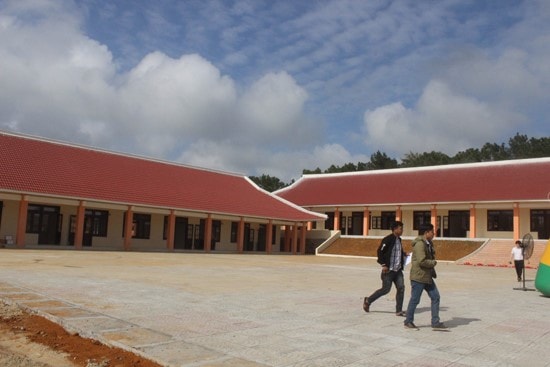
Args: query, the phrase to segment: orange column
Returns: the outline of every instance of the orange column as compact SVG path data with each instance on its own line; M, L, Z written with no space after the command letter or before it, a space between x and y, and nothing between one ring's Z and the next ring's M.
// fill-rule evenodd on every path
M432 205L431 212L431 222L434 226L434 233L437 233L438 228L437 227L437 210L436 205Z
M313 228L312 222L310 221L308 221L307 224L307 230L312 230Z
M210 252L211 250L212 230L212 219L211 214L208 214L208 216L206 220L205 231L204 246L205 252Z
M521 237L520 232L520 210L519 205L518 203L514 203L513 210L513 221L514 241L519 239Z
M285 225L285 232L284 237L285 235L284 242L284 250L285 252L289 252L291 247L291 229L289 224Z
M16 243L17 247L21 248L25 247L25 241L26 227L28 208L28 203L27 196L23 195L20 200L17 227L16 239Z
M83 245L84 224L85 220L85 203L84 201L80 201L77 209L76 224L75 232L74 245L76 249L82 249Z
M267 225L266 232L266 241L265 246L267 255L268 254L270 254L272 250L273 228L273 221L271 220L269 220Z
M369 216L370 212L368 207L366 208L365 209L363 215L363 236L368 236L369 232Z
M334 213L334 230L340 230L340 212L338 208L337 207Z
M301 228L301 242L300 249L301 254L305 254L306 252L306 233L307 235L305 223L304 222Z
M295 223L292 227L292 241L291 245L292 251L290 252L295 255L297 251L298 239L297 223Z
M171 210L169 216L168 215L167 242L167 248L170 252L174 250L175 228L175 221L176 217L174 211L175 210Z
M125 223L124 244L124 250L128 251L131 247L131 243L133 234L133 210L132 206L128 206L125 217Z
M241 218L238 225L237 236L237 251L240 253L242 253L244 248L244 227L245 229L244 222L244 218Z
M475 204L471 204L470 209L470 225L469 238L476 238L477 234L476 227L476 211Z
M401 206L397 206L396 209L396 221L401 221L402 219L402 213Z

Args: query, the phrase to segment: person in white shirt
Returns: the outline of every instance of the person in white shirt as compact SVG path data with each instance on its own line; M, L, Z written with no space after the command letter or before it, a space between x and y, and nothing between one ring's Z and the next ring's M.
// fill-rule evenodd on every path
M512 260L514 262L514 266L516 271L517 277L518 282L522 280L522 273L524 265L523 249L521 246L521 240L520 242L519 240L515 242L515 246L512 248L511 255L509 263L512 264Z

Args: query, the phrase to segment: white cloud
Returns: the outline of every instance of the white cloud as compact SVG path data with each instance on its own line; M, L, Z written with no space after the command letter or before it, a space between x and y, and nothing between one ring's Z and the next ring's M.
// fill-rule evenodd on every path
M290 75L285 72L267 74L253 84L244 94L241 100L241 112L245 125L244 130L252 129L255 138L264 141L272 141L299 135L310 127L303 111L304 105L308 98L307 92L301 87L296 82Z
M201 140L194 143L177 159L187 164L258 176L266 174L276 177L287 183L300 177L303 169L314 169L318 167L323 170L332 165L341 165L351 162L368 162L369 158L364 155L353 155L344 147L338 144L328 144L305 150L288 150L270 151L259 145L240 145L228 140L215 142L211 141Z
M270 157L293 146L297 150L312 143L323 131L303 112L309 94L285 71L262 75L249 86L237 86L234 80L200 55L191 54L173 58L160 51L149 53L134 67L121 74L108 47L82 34L78 21L60 23L54 22L57 16L48 9L42 9L40 26L33 22L23 22L15 16L1 16L0 25L3 30L0 36L0 108L0 128L166 159L179 159L186 163L225 170L262 173L256 171L276 166ZM297 165L279 170L288 176L288 169L301 171L304 167ZM284 164L293 159L289 153ZM38 47L26 47L30 43Z
M509 131L514 122L521 117L466 95L456 93L445 82L434 80L427 85L413 110L406 108L400 103L387 105L365 112L364 118L365 144L395 155L399 158L410 152L418 153L435 150L453 155L459 151L472 147L480 147L486 142L493 142L495 133L502 130Z

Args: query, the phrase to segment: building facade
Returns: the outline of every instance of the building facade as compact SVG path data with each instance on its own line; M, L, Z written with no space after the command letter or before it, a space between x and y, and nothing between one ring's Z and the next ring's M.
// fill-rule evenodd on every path
M530 232L535 239L548 239L550 235L550 158L493 162L344 173L305 175L289 187L276 191L277 195L309 210L326 214L328 219L315 221L310 227L340 230L343 235L376 236L386 234L392 221L400 220L405 223L404 236L414 236L421 223L430 222L435 225L438 237L517 239Z
M304 253L307 223L325 219L326 215L309 211L261 189L245 176L181 165L174 163L121 154L97 149L0 131L0 238L4 244L18 247L41 246L126 250L163 250L244 252L248 251Z

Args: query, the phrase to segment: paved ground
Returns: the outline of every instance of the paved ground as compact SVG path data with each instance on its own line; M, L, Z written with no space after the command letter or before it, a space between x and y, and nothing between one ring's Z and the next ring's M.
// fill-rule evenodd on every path
M29 250L1 249L0 254L0 298L26 306L60 323L69 329L114 345L130 348L168 366L347 366L550 366L550 298L542 297L538 291L514 290L524 284L515 282L514 269L463 266L446 263L438 265L438 284L442 297L441 319L451 328L449 332L432 331L429 325L429 298L424 294L415 319L420 331L404 330L403 319L394 315L394 292L374 303L369 314L362 312L362 298L380 286L379 268L373 259L319 257L311 256L204 254ZM527 269L526 289L533 289L535 270Z

